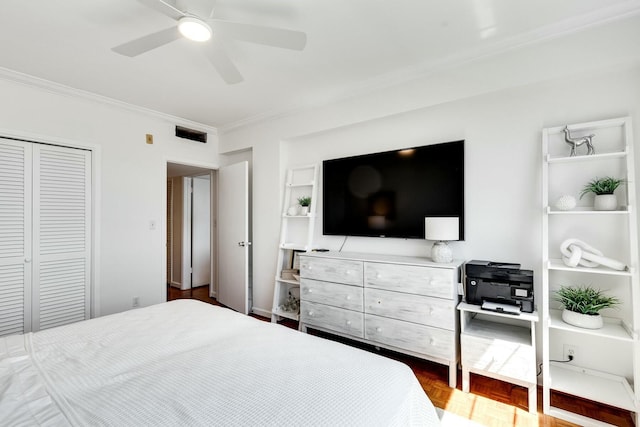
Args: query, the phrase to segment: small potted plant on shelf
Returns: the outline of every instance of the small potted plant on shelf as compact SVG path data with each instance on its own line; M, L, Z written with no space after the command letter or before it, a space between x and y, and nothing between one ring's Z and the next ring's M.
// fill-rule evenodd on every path
M300 206L300 214L303 215L307 215L309 211L309 207L311 203L311 197L307 196L302 196L304 197L300 197L297 199Z
M562 315L562 320L567 323L579 327L589 329L600 329L603 325L603 318L598 312L605 308L612 308L618 305L619 301L617 298L604 295L603 291L596 289L591 286L561 286L556 293L556 301L560 302L564 308Z
M589 193L595 193L594 206L594 210L616 210L618 206L617 200L614 192L619 186L625 182L625 180L611 177L606 177L602 178L596 178L587 183L584 187L580 195L580 198Z

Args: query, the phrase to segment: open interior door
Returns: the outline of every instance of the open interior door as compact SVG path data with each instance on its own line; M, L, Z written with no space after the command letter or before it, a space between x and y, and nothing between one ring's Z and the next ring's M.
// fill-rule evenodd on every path
M218 174L219 201L218 224L218 257L219 263L218 290L217 299L222 304L244 314L249 314L249 251L251 243L249 239L249 198L248 175L248 162L245 161L220 168Z

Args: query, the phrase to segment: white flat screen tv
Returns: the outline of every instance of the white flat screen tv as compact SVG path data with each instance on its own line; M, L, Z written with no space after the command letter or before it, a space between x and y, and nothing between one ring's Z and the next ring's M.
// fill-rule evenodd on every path
M424 217L459 216L459 240L464 240L464 140L404 149L323 161L323 235L384 237L424 239Z

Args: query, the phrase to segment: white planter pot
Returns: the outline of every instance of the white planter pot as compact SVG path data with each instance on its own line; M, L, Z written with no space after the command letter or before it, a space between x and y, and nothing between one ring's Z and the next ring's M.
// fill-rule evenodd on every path
M618 207L617 198L615 194L603 194L601 195L595 195L594 204L594 209L599 211L616 210Z
M309 211L309 207L307 206L300 206L299 209L299 215L308 215Z
M603 320L601 315L591 315L583 314L571 311L564 309L562 313L562 320L567 323L574 326L583 328L588 329L599 329L603 327Z

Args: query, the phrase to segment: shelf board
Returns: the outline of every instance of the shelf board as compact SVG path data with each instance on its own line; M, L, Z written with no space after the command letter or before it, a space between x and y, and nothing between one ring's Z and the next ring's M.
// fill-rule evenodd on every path
M493 322L486 320L476 319L471 320L464 328L462 335L472 336L494 340L502 340L520 344L521 345L532 346L531 337L531 330L526 327Z
M304 244L290 243L284 243L280 245L280 249L288 249L297 250L306 251L306 247Z
M300 317L298 313L294 313L288 312L278 309L276 309L274 313L272 313L280 317L285 318L296 321L299 321L299 317Z
M304 215L289 215L285 213L285 214L282 215L283 218L306 218L308 219L313 218L316 216L312 214Z
M550 388L554 390L612 406L632 411L638 411L634 402L634 394L626 379L623 377L570 365L551 362L549 367L550 369Z
M562 134L565 127L568 127L570 131L594 131L605 128L613 128L617 127L624 128L627 121L628 117L618 117L620 118L607 119L581 123L545 128L544 129L549 135Z
M591 207L577 207L571 210L561 210L548 206L546 208L547 214L554 215L614 215L619 214L625 215L630 213L630 210L628 206L623 206L617 210L605 211L599 210L595 210Z
M457 305L457 310L477 313L486 314L493 316L500 317L517 320L532 322L538 322L539 319L538 312L528 313L522 312L518 315L504 314L486 310L484 310L478 305L462 302Z
M624 341L632 342L633 338L629 330L620 319L604 317L604 326L599 329L588 329L576 327L565 323L562 319L562 311L554 309L549 310L550 318L549 327L552 329L563 330L588 335Z
M552 406L550 406L549 410L546 414L572 423L581 426L590 426L594 427L598 426L605 427L616 427L615 425L597 420L589 417L560 408Z
M299 286L300 284L300 282L292 279L285 279L276 277L275 280L281 283L284 283L292 285Z
M579 162L599 160L608 159L623 158L628 155L625 149L624 151L620 151L597 154L589 155L567 156L561 156L553 157L547 153L546 160L549 163L562 163Z
M632 274L628 267L624 270L616 270L606 267L601 266L597 267L581 267L583 266L573 267L568 266L560 259L549 259L547 265L549 270L571 271L576 272L584 272L589 273L610 275L627 276L631 276Z
M299 183L294 184L292 183L288 183L285 185L289 188L306 187L310 187L314 186L314 182L312 180L311 182Z

